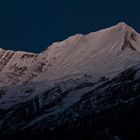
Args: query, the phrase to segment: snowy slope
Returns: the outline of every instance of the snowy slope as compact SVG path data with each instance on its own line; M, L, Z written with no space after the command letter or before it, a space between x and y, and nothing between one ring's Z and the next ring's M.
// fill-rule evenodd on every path
M38 74L37 75L35 79L34 77L34 81L44 79L45 77L48 79L54 79L74 74L85 73L89 73L98 77L105 75L111 76L114 75L114 76L123 70L128 68L129 67L138 63L139 63L140 59L140 35L137 33L130 27L124 23L119 23L117 25L107 29L92 33L85 35L76 35L67 39L63 42L55 43L42 53L39 54L37 64L36 62L35 66L32 71L38 67L38 65L42 62L44 62L44 65L42 67L42 72Z

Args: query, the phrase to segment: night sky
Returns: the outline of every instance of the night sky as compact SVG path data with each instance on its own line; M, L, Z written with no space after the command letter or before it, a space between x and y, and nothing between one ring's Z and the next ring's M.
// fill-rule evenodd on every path
M41 1L32 0L34 1L26 0L22 1L20 0L16 1L12 0L0 0L0 48L16 50L21 50L35 52L37 53L43 51L46 47L50 45L54 42L63 40L72 35L79 33L85 34L91 32L104 28L109 27L121 21L123 21L135 28L140 33L140 4L134 0L133 2L127 1L104 1L84 0L86 1L78 0L51 0Z

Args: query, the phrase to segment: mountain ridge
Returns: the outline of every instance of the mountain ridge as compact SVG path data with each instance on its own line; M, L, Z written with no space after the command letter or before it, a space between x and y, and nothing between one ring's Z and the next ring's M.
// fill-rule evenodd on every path
M48 47L54 46L53 45L54 43L54 45L65 41L66 40L71 39L69 38L80 37L86 35L93 34L97 32L102 32L100 31L108 30L114 28L119 28L117 29L128 31L128 30L131 31L136 32L135 29L130 26L126 23L122 21L123 22L120 22L117 24L110 27L104 28L106 29L101 29L90 33L84 34L82 34L78 33L67 38L62 41L55 42L53 43L49 46ZM0 52L3 51L10 51L14 52L29 53L34 54L38 54L40 53L36 53L25 51L19 51L21 50L18 51L14 50L10 50L2 48L0 48ZM44 49L43 53L45 51Z
M103 75L104 71L112 72L107 69L109 68L104 69L105 65L103 65L103 61L111 60L112 58L112 63L104 62L109 67L113 67L113 62L116 58L124 60L127 59L122 57L127 57L129 62L133 60L135 61L134 58L129 58L128 54L135 55L132 57L136 57L136 59L140 59L138 54L140 50L139 43L140 45L140 35L132 28L123 22L121 22L114 26L101 30L91 33L85 35L79 34L72 36L63 41L54 43L41 53L37 54L20 51L15 51L7 50L0 49L0 74L1 76L0 85L3 86L10 84L14 85L15 84L21 84L25 82L39 81L47 79L50 80L61 78L70 75L81 73L93 73L96 75ZM135 54L128 49L135 50ZM100 70L103 70L98 72L94 67ZM122 67L121 65L117 67ZM124 53L123 55L120 53ZM115 59L115 55L117 56ZM89 65L92 64L93 66ZM120 60L115 60L118 61Z

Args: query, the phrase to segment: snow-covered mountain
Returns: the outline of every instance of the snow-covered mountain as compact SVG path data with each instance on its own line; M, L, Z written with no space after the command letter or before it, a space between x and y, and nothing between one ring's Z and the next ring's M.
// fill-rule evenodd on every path
M1 49L0 52L0 133L1 138L7 138L11 137L23 139L28 139L39 138L53 140L61 139L86 140L84 139L95 140L125 140L136 139L139 134L140 120L139 122L140 113L139 109L140 105L140 35L135 30L124 23L120 23L112 27L85 35L75 35L61 42L55 43L53 44L44 51L38 54L23 52L8 51Z
M53 44L44 51L39 54L35 54L23 52L6 51L2 49L0 51L0 76L1 74L0 86L12 84L20 84L24 82L39 81L47 79L49 80L58 79L72 75L78 74L85 73L91 74L97 77L100 77L105 75L109 77L114 76L119 73L123 70L135 65L139 63L140 59L140 35L133 29L124 23L120 23L112 27L85 35L80 35L80 34L70 37L64 41Z

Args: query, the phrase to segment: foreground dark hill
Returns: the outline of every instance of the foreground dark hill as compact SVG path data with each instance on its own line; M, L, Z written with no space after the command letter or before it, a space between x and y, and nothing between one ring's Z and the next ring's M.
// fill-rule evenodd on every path
M20 84L11 82L8 86L2 87L7 84L1 85L0 92L0 133L1 139L22 139L26 140L31 139L66 140L127 140L140 139L140 110L140 56L140 35L130 27L124 23L119 23L119 24L110 28L86 35L77 35L62 42L53 44L49 49L37 55L29 53L29 57L24 58L24 62L23 64L28 66L22 78L18 74L18 77L13 77L19 79ZM13 58L10 63L5 66L9 72L10 65L16 62ZM27 65L26 61L30 62Z

